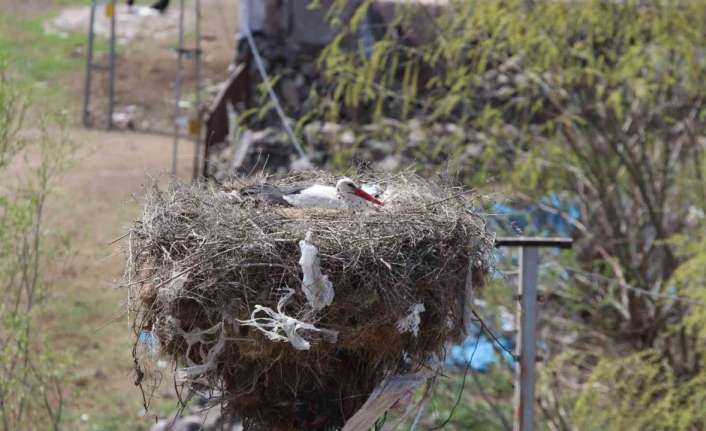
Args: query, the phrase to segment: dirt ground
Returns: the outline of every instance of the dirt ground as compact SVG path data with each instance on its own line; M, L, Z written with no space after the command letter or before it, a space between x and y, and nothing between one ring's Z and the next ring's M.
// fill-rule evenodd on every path
M87 430L131 430L148 429L160 407L156 401L150 416L145 417L140 393L133 384L134 378L131 354L133 339L124 310L127 292L117 287L124 267L123 243L112 244L140 214L140 197L144 185L152 177L164 184L169 180L172 152L172 137L132 132L110 132L72 128L69 135L78 148L70 168L57 179L45 212L47 243L52 249L52 264L45 270L48 299L39 325L51 348L69 360L64 424L66 429ZM167 33L155 39L141 23L141 33L118 47L117 108L137 104L150 128L170 127L174 100L173 91L176 35ZM204 77L216 82L223 78L233 53L236 2L228 0L202 0L203 20ZM61 17L61 5L74 0L0 0L0 11L28 23L53 11ZM77 68L68 73L52 75L58 85L65 87L66 111L78 114L82 95L83 68ZM181 140L178 164L179 178L191 180L193 147L190 142ZM95 86L94 109L102 111L105 104L105 74L97 72ZM163 411L172 411L176 401L171 385L167 384L154 396L162 401ZM15 178L21 178L26 167L19 163L13 169ZM187 67L186 89L192 84L193 69ZM79 21L75 31L85 32L84 23ZM77 47L76 55L83 56L85 47ZM74 115L73 121L79 123L79 115ZM138 5L149 2L137 0Z
M178 35L179 10L176 2L163 14L146 13L150 9L144 6L152 2L137 1L139 8L131 12L121 1L116 9L117 56L116 63L115 102L116 126L144 131L158 131L167 132L172 130L175 111L175 89ZM234 56L237 24L237 2L230 0L201 0L202 101L206 99L208 89L227 78L227 69ZM57 33L73 32L83 34L88 27L90 12L88 5L64 9L55 17L45 23L45 30ZM108 90L108 72L96 71L93 76L91 111L95 125L105 125L107 121L106 111ZM191 106L184 108L182 116L196 116L195 94L196 88L196 68L192 57L184 56L182 75L182 100ZM96 33L101 40L100 51L95 60L96 64L107 65L107 37L109 33L109 21L100 8L96 18ZM185 4L184 25L186 49L195 48L195 9L194 0L187 0ZM70 82L71 93L82 96L84 81L78 76Z
M71 168L58 179L56 188L47 206L47 227L53 235L53 240L64 238L68 243L65 251L58 254L55 264L49 271L50 296L48 300L48 313L44 324L52 337L50 343L56 349L73 357L73 370L70 377L72 392L69 423L74 424L80 429L110 429L117 423L132 426L118 429L133 429L140 424L147 428L150 420L139 417L142 401L134 384L131 355L132 337L123 308L127 292L117 287L124 266L123 243L110 244L114 240L123 235L132 221L139 217L140 207L139 199L145 183L149 178L167 182L171 166L172 139L134 133L112 133L77 129L71 132L72 139L81 144ZM190 179L192 158L189 144L182 143L178 167L179 177L185 180Z
M178 33L179 17L179 7L170 7L162 14L148 6L136 5L131 8L126 4L121 2L116 5L115 11L117 35L117 44L122 45L137 41L173 38ZM45 21L43 26L45 30L50 33L64 34L72 32L85 32L89 25L91 9L87 6L77 6L62 9L55 17ZM111 20L102 8L97 8L95 19L94 30L97 37L108 39L111 31ZM184 26L187 31L193 31L195 22L195 14L190 10L184 13Z

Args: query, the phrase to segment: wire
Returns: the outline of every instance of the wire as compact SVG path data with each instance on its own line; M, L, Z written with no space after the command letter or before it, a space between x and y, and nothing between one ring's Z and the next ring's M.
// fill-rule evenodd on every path
M447 418L440 424L431 428L430 427L430 431L441 429L445 427L449 423L453 416L456 409L460 403L461 398L464 390L468 373L471 367L471 363L480 343L480 339L483 331L479 331L474 348L466 364L463 376L461 387L459 391L455 402L451 409Z
M515 362L519 360L517 356L511 350L504 346L500 339L491 331L487 325L480 316L475 310L476 309L471 309L471 312L480 323L481 327L481 333L484 332L491 338L492 342L498 346L504 351L510 355Z
M588 278L594 281L601 281L610 286L617 287L621 289L633 291L639 294L656 299L671 300L680 302L685 304L702 307L706 307L706 303L694 299L690 297L666 293L655 292L628 284L600 274L561 264L557 262L549 262L540 264L540 268L548 268L566 272L571 277L576 278L580 275ZM508 275L516 275L517 271L503 271L495 269L495 273L499 274L505 281L510 282Z
M249 23L247 17L242 21L248 25L245 28L240 30L245 34L256 64L258 70L267 88L269 96L273 103L283 125L293 145L301 158L307 159L307 156L288 122L285 114L278 97L275 92L271 81L266 71L251 31L249 27ZM248 12L250 9L250 0L246 2Z
M682 296L664 293L655 292L642 288L637 287L621 282L600 274L586 271L552 262L547 264L547 266L554 266L570 273L582 275L591 279L604 281L609 285L636 292L641 295L643 295L657 299L665 299L672 300L695 306L706 307L706 303L695 300L689 297Z

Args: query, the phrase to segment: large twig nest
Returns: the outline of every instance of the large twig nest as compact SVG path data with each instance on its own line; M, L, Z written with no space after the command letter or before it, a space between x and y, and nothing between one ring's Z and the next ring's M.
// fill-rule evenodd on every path
M236 190L245 185L239 184L231 191L196 185L176 185L168 192L153 190L147 195L143 218L131 231L129 265L132 295L138 299L137 331L153 331L162 353L173 357L182 368L178 375L183 381L217 392L229 412L239 415L254 429L337 429L353 415L385 375L417 371L444 354L445 346L462 336L462 305L469 261L476 287L482 286L492 245L482 220L472 212L470 193L409 176L357 178L394 189L383 207L355 213L349 211L282 208L239 196ZM313 304L302 291L302 245L312 245L318 249L320 275L329 279L335 293L330 305ZM325 174L309 174L285 181L312 179L334 185L335 179ZM309 242L301 243L309 232Z

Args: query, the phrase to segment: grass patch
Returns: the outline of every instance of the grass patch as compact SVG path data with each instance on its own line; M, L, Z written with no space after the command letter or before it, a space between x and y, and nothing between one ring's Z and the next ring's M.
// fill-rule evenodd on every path
M62 74L73 70L83 63L83 53L85 37L77 34L72 34L65 36L45 33L43 27L46 17L35 17L25 20L19 20L3 13L0 17L0 51L4 52L10 60L13 67L25 77L34 81L45 81L55 78L57 74Z
M57 13L56 11L26 12L0 11L0 56L4 58L12 71L22 80L38 88L44 98L55 102L57 106L63 106L70 96L64 84L69 76L82 70L85 63L86 35L78 33L72 33L60 35L47 33L44 29L44 22ZM97 55L107 51L107 42L96 38L95 51ZM58 5L75 4L73 0L57 2Z

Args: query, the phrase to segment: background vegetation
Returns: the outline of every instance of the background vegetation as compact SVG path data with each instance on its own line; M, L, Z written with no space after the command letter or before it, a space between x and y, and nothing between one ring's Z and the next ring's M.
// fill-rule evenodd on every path
M505 193L515 207L538 206L569 223L577 243L571 256L544 255L543 282L549 300L542 313L542 338L548 358L541 366L542 377L539 404L546 429L576 429L693 430L706 428L704 354L704 233L706 122L704 109L706 60L703 37L706 31L706 2L642 1L527 2L526 1L452 1L450 7L436 11L410 6L370 51L343 49L359 34L368 3L348 22L341 24L345 30L328 48L320 60L332 85L322 98L320 116L338 121L386 122L387 139L398 143L398 152L413 152L417 170L428 172L442 168L481 190ZM455 139L435 140L434 124L454 123L462 129ZM481 146L480 158L469 158L466 154L469 146ZM410 146L410 129L425 138ZM567 214L567 204L578 208L579 216Z
M46 348L46 340L37 329L36 320L42 312L47 290L43 275L47 255L44 239L45 202L50 191L52 179L66 160L67 148L59 117L35 109L30 111L30 89L19 80L6 68L4 60L0 60L0 174L4 179L0 187L0 284L3 294L0 303L0 367L0 426L5 430L32 429L58 429L63 419L65 390L64 386L66 358ZM13 168L22 163L32 165L21 178L12 178ZM27 135L26 124L29 120L36 125L33 136Z
M542 430L697 430L706 428L706 289L706 243L704 215L706 208L704 102L706 7L705 1L583 1L578 7L574 2L502 0L452 0L450 9L436 13L409 7L383 36L369 51L342 49L358 39L367 4L350 20L339 24L345 32L329 46L320 60L330 84L317 89L308 105L313 109L301 123L317 118L344 122L377 123L385 126L360 131L396 145L396 151L411 155L419 172L448 171L485 194L508 196L508 204L519 209L538 207L562 218L578 241L573 253L542 255L542 283L547 299L541 312L542 361L538 403ZM52 255L45 239L45 203L55 175L65 161L64 119L45 103L60 86L49 83L67 71L80 75L82 34L65 38L44 35L38 15L27 21L0 12L0 53L9 57L0 67L0 322L0 426L4 429L50 429L77 423L83 410L71 410L73 400L96 398L98 382L79 397L73 392L76 367L65 356L71 356L92 373L100 360L105 369L119 369L118 351L127 351L130 342L121 340L94 354L84 347L111 337L102 332L97 341L86 320L98 313L101 325L115 312L116 294L95 311L67 300L54 302L55 317L65 327L61 343L74 343L64 356L37 329L51 287L41 274ZM506 429L510 418L511 368L500 362L484 373L469 376L447 429ZM96 403L104 415L89 422L94 429L136 428L139 402L119 404L129 393L102 393ZM441 381L418 428L427 429L444 422L456 403L462 380L458 374ZM490 313L512 308L511 275L499 267L500 278L483 294ZM333 146L335 166L344 170L354 158L356 146ZM30 164L32 169L17 176L17 166ZM455 130L439 139L440 126ZM103 226L119 227L119 220L110 218ZM93 280L80 292L96 292ZM127 371L117 377L131 385Z
M174 396L170 386L159 393L147 418L139 392L134 392L131 357L132 338L122 309L126 292L114 288L125 266L119 247L112 243L140 213L140 203L131 195L139 192L147 173L157 178L171 167L171 138L138 134L126 134L79 128L86 37L83 25L80 32L51 33L44 26L66 8L88 10L86 1L68 0L13 1L0 0L0 70L5 90L10 91L17 104L9 104L3 92L2 108L16 119L24 112L22 126L10 129L7 123L0 123L0 135L11 136L12 152L5 151L0 175L0 196L10 204L0 206L0 282L1 302L14 305L15 294L25 287L10 282L8 267L18 274L15 251L21 248L22 233L14 225L17 220L5 218L5 208L20 205L29 225L35 218L42 162L47 162L47 188L42 196L37 287L30 313L20 306L19 316L29 321L30 342L25 345L38 371L44 372L54 417L49 417L39 383L22 384L23 374L16 369L12 379L0 383L0 404L5 405L8 418L22 405L22 427L10 421L9 429L45 429L100 430L147 430L155 423L155 416L173 412ZM144 56L156 50L138 43L127 47L118 45L119 99L131 88L122 72L134 70L127 60L146 61ZM0 323L0 370L18 346L12 342L9 323ZM164 49L164 59L147 59L163 70L163 76L173 79L173 51ZM93 109L104 113L105 99L101 97L103 72L96 75ZM103 63L108 42L98 37L96 62ZM178 169L187 178L193 163L184 152ZM9 308L0 308L0 321L10 322ZM126 75L140 81L145 77L141 71ZM143 92L144 83L133 91ZM231 57L231 50L221 56ZM0 429L7 428L0 419Z

